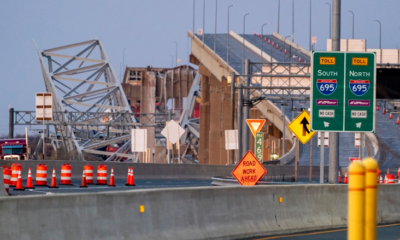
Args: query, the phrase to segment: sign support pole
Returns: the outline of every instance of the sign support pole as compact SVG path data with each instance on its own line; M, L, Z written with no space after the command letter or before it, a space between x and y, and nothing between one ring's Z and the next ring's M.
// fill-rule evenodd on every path
M43 147L43 160L45 160L45 94L43 94L43 107L42 105L43 109L43 131L42 129L43 137L42 143Z
M234 125L235 117L235 87L236 79L235 72L232 72L231 75L231 115L231 129L235 129ZM230 155L230 157L231 161L230 161L233 165L235 162L235 154L234 149L231 157ZM239 161L239 160L240 159L236 160ZM229 160L228 163L229 165ZM229 150L228 151L229 153Z
M171 164L170 147L173 148L172 147L172 143L171 146L169 146L170 142L169 141L169 132L167 128L167 153L168 159L167 157L168 163L169 164Z
M239 160L242 159L243 146L242 143L244 142L242 132L243 134L243 127L242 108L243 90L244 89L239 88L238 91L238 112L237 116L238 120L237 119L238 137L238 148L236 162L234 163L238 163ZM240 87L242 86L241 84Z
M330 140L329 155L329 183L333 184L337 183L338 179L338 175L339 145L339 133L335 132L330 132L330 137L329 135ZM341 8L341 0L333 0L332 3L332 51L340 51L340 38L341 40L340 31L340 26L341 18L340 14Z
M285 133L285 127L286 129L285 122L285 105L287 104L283 103L281 104L282 120L283 124L282 133L283 134L282 141L282 152L281 157L285 155L285 138L286 140Z
M311 139L310 144L310 159L309 174L309 182L312 182L312 152L313 154L312 150L313 144L313 139Z
M250 103L249 99L250 97L250 93L249 89L245 89L244 94L245 103L244 106L244 120L245 122L248 118L249 120L250 107ZM243 147L243 151L246 152L249 150L250 150L249 143L249 135L250 131L249 128L244 128L243 140L244 142ZM245 59L245 65L244 63L245 73L245 78L246 86L249 87L250 87L250 83L251 79L249 75L250 73L250 63L249 59Z
M366 157L364 155L365 145L365 133L363 132L361 133L360 134L360 160L362 160Z
M323 132L321 132L321 137L320 154L320 184L323 184L324 182L324 145L325 135L324 137L325 133Z
M295 147L295 182L297 182L298 173L298 169L299 155L299 141L300 143L299 139L296 138L295 141L296 146Z

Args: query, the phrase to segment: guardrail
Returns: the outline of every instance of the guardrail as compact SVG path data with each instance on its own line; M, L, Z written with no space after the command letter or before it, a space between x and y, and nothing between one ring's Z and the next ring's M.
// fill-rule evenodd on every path
M347 185L301 185L238 187L202 187L179 189L135 190L130 191L77 194L46 195L34 196L0 197L0 230L2 239L22 239L28 237L33 240L62 239L183 239L229 239L280 234L345 227L347 223ZM400 222L400 185L395 185L379 185L378 190L378 223Z

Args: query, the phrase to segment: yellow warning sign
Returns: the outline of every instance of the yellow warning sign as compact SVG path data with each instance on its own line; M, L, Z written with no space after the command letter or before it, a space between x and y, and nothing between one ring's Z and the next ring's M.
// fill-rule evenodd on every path
M352 65L364 66L368 66L368 58L364 58L354 57L352 59Z
M320 57L320 65L335 65L336 63L336 58L334 57Z
M289 129L294 133L301 143L305 144L306 143L313 137L316 132L311 131L310 124L310 117L309 113L305 110L295 118L288 126Z
M266 120L264 119L247 119L246 121L251 131L254 136L255 137L256 137L256 133L260 131L264 124Z

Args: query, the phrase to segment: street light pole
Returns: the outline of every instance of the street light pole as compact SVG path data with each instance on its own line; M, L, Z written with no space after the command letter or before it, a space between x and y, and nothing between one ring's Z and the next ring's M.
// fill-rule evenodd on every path
M347 11L351 13L352 13L352 39L354 39L354 15L353 11Z
M227 22L227 64L229 67L229 11L231 7L235 6L236 5L231 5L228 7Z
M170 55L171 59L171 66L173 69L173 57L174 56Z
M242 65L242 74L244 74L244 68L245 52L245 24L246 16L251 15L248 13L244 15L243 22L243 50Z
M205 28L205 0L203 0L203 30L202 39L203 45L204 47L204 42Z
M294 0L292 0L292 40L294 43Z
M177 66L177 60L178 62L177 54L178 52L177 43L178 42L174 41L176 50L175 53L175 66Z
M214 42L214 54L216 51L216 40L217 24L217 8L218 0L216 0L215 11L215 27Z
M379 33L379 49L381 49L381 22L378 20L374 20L374 21L379 23L380 28Z
M280 18L280 0L278 0L278 18L277 31L278 35L279 34L279 30Z
M311 0L309 1L310 3L310 14L309 19L310 17L309 28L309 51L313 50L312 49L312 38L311 40L312 36L310 35L312 35L311 31L312 21L312 4Z
M339 137L339 133L335 132L330 132L329 135L330 142L329 151L329 183L333 184L338 182L338 176L339 154L339 144L340 140ZM341 0L332 0L332 16L333 20L332 29L333 29L332 34L332 51L340 51L340 41L341 37L340 33L341 13ZM323 174L324 164L322 163L320 167ZM321 143L321 149L324 147Z
M127 48L123 48L123 70L125 67L125 49ZM121 77L121 83L123 80L123 74Z
M263 36L263 27L267 25L270 25L270 23L266 23L262 25L261 30L261 61L264 62L263 55L263 41L264 43Z
M192 32L194 35L195 25L195 0L193 0L193 25Z
M332 31L331 29L332 25L331 21L332 15L331 4L327 2L325 4L329 5L329 39L331 39L331 35Z

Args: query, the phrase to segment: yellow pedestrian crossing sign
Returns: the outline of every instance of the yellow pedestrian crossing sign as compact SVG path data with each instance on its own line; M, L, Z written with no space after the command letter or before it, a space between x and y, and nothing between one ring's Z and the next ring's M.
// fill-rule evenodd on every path
M288 126L289 129L294 133L301 143L305 144L313 137L316 132L311 131L310 124L310 117L309 113L305 110L295 118Z

